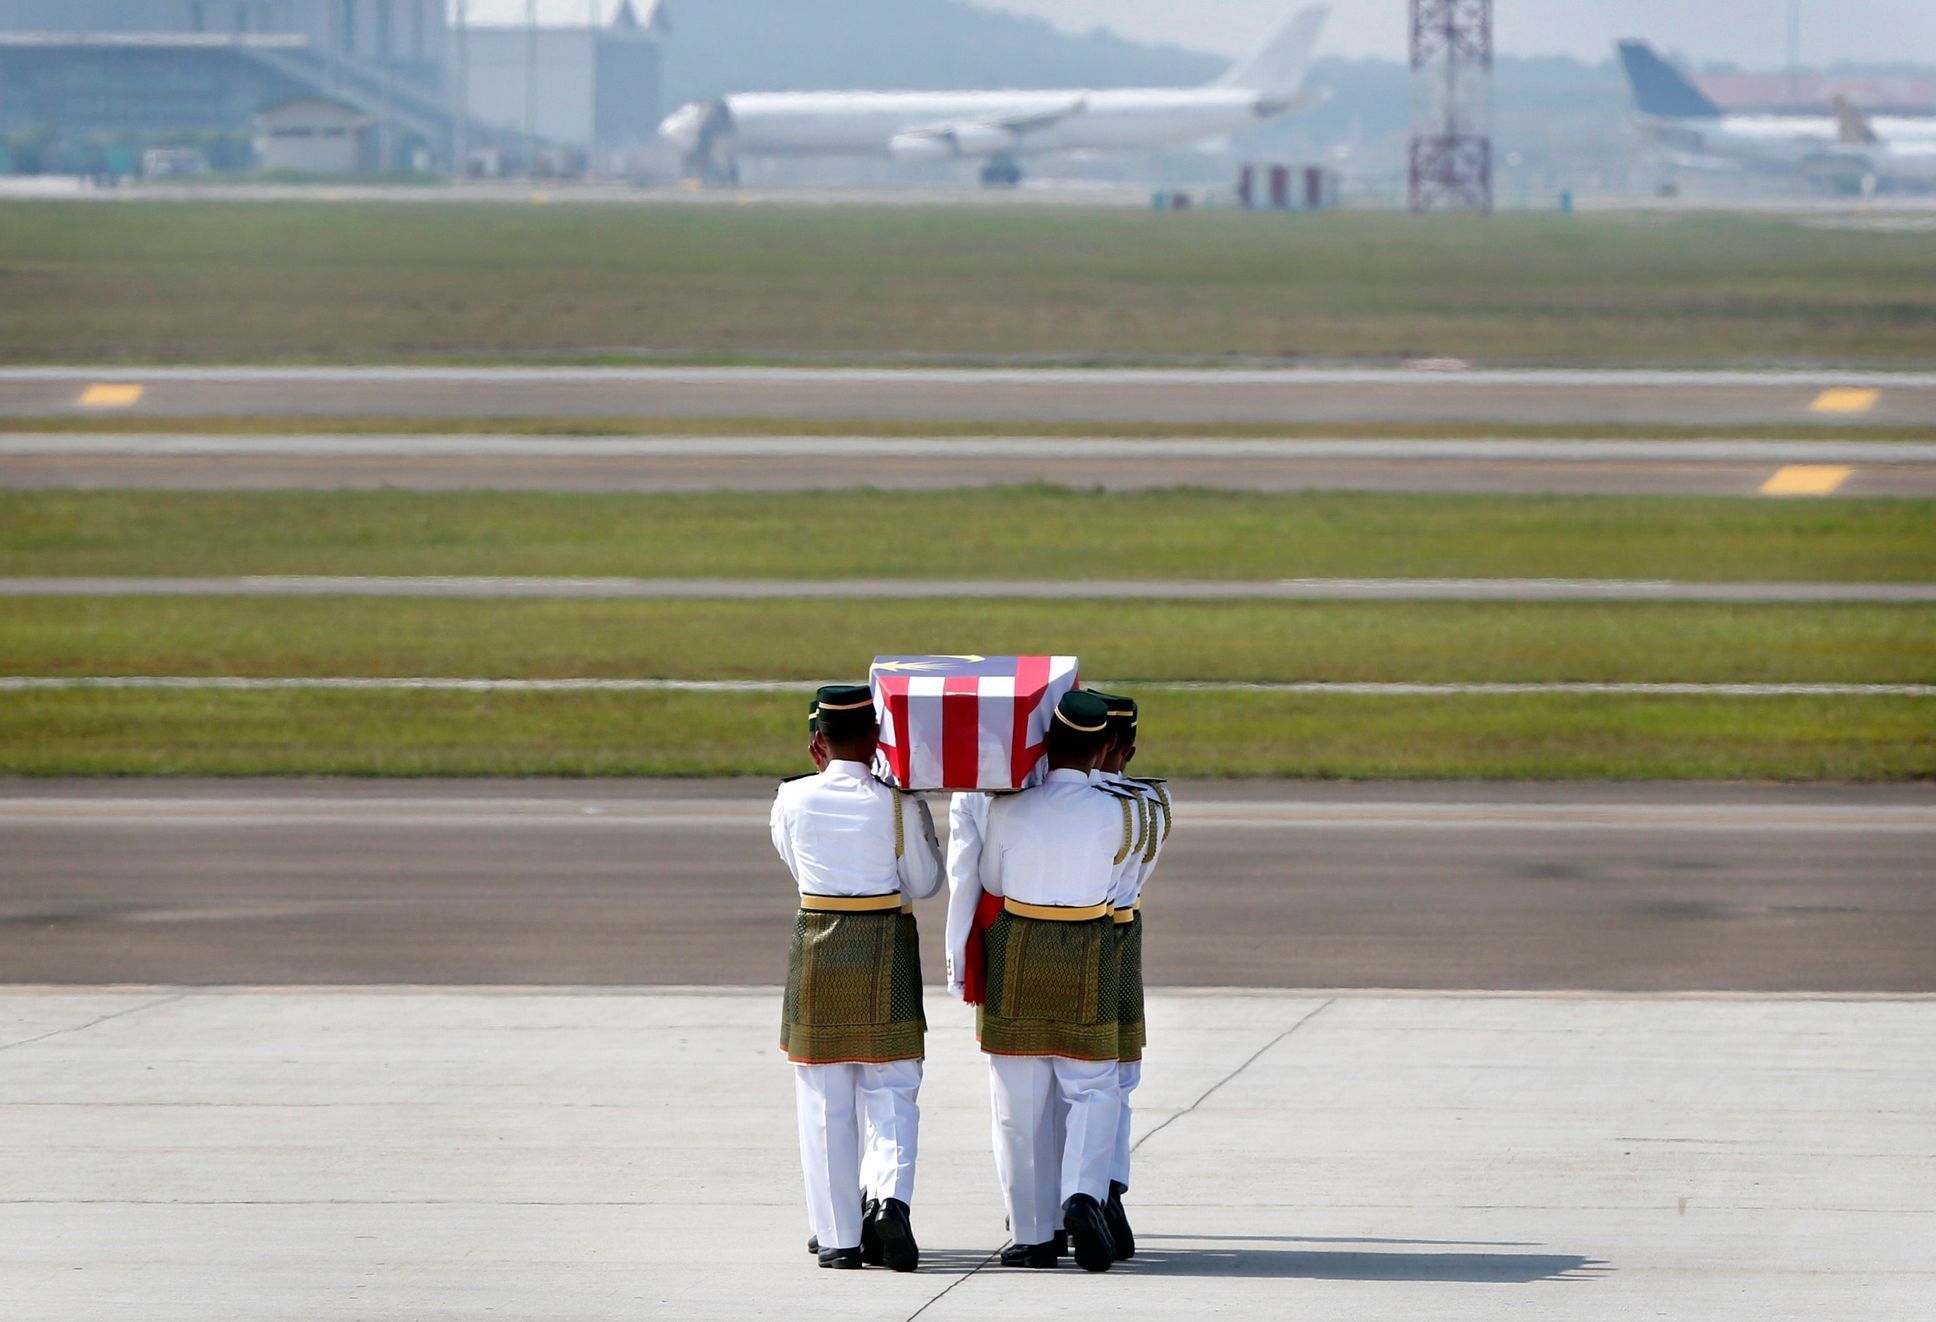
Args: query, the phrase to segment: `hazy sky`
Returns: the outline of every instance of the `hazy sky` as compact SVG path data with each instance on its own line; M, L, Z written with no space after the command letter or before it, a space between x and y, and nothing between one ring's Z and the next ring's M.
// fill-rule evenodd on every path
M1786 63L1791 0L1495 0L1495 43L1500 52L1516 54L1569 54L1592 60L1607 56L1616 37L1638 36L1698 59L1729 59L1749 66L1778 67ZM1268 37L1304 0L977 0L982 4L1038 15L1075 30L1104 25L1126 36L1168 41L1233 55ZM1803 63L1817 64L1845 60L1936 62L1936 0L1800 0ZM1323 48L1331 54L1405 57L1406 0L1335 0Z
M1495 0L1496 42L1500 51L1515 54L1570 54L1593 61L1608 56L1617 37L1640 36L1697 60L1730 60L1752 67L1777 68L1786 63L1791 0ZM974 0L987 6L1038 15L1075 31L1103 25L1131 38L1169 42L1230 55L1249 49L1273 32L1304 0ZM1800 0L1803 63L1824 64L1844 60L1936 63L1936 0ZM1407 0L1332 0L1332 17L1321 49L1331 54L1405 57ZM581 21L593 12L611 13L618 0L538 0L543 21ZM525 0L467 0L474 21L516 21L524 15ZM679 4L703 4L707 0L667 0L675 25ZM797 0L801 4L839 5L840 0ZM641 14L650 8L649 0L635 0Z

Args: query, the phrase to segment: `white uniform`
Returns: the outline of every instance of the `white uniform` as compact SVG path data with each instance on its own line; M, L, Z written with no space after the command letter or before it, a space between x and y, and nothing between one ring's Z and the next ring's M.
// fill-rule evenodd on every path
M1156 788L1117 773L1096 772L1099 782L1137 793L1145 806L1145 836L1118 873L1114 903L1118 909L1127 909L1139 904L1143 887L1154 872L1168 828L1168 812L1164 805L1156 800ZM1131 1094L1141 1084L1142 1060L1118 1062L1118 1080L1121 1098L1115 1154L1111 1164L1111 1180L1128 1188L1130 1181L1132 1130Z
M859 1246L863 1197L894 1198L912 1206L918 1140L920 1060L902 1060L885 1063L795 1064L796 1104L809 1220L823 1250ZM782 784L769 817L773 842L804 895L859 897L900 893L914 899L930 897L940 886L943 866L926 802L910 797L903 798L900 854L897 858L895 790L877 781L864 764L834 760L823 773Z
M950 895L944 942L946 958L946 982L949 993L958 998L963 994L965 951L982 891L980 876L982 841L993 796L983 792L958 792L952 796L949 814L949 837L946 855L946 874Z
M1120 1104L1116 1061L989 1054L996 1163L1016 1244L1047 1243L1062 1226L1061 1206L1078 1192L1106 1200ZM1119 805L1096 791L1083 771L1051 770L1041 786L990 803L981 834L977 889L1036 905L1082 907L1108 901L1123 839ZM1065 1131L1061 1144L1053 1143L1058 1111Z

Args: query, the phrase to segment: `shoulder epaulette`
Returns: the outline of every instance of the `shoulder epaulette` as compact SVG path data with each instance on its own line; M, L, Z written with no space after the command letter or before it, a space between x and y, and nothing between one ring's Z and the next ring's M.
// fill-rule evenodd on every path
M1137 829L1143 818L1137 807L1137 797L1134 793L1112 785L1098 784L1091 786L1116 800L1121 808L1123 827L1123 844L1113 859L1116 865L1121 865L1141 843L1141 834Z
M782 778L778 784L783 786L800 780L809 778L820 773L811 772L809 773L802 773L795 775Z
M1162 838L1166 841L1173 825L1173 814L1172 803L1169 793L1165 788L1166 780L1159 778L1132 778L1135 783L1148 787L1152 795L1160 806L1163 819Z

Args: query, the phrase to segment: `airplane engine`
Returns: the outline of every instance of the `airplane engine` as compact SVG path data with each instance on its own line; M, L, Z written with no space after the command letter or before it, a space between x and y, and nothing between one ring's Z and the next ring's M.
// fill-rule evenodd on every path
M1018 144L1018 136L1008 129L990 125L965 125L950 131L958 155L972 157L999 155L1013 151Z
M964 158L1003 156L1015 150L1020 138L1015 132L997 125L966 124L939 129L915 131L895 135L889 142L889 153L896 161L904 163L922 163Z
M888 145L890 156L897 162L911 164L936 162L951 159L956 155L952 142L947 136L921 133L903 133L891 138Z

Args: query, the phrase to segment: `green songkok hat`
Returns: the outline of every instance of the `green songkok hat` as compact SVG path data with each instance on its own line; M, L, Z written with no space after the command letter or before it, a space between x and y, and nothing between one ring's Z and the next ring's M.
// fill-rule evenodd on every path
M1096 693L1104 701L1108 709L1109 733L1117 739L1134 739L1138 720L1138 708L1134 699L1119 695Z
M1102 696L1088 690L1072 690L1063 696L1057 705L1054 720L1080 735L1092 737L1102 736L1107 730L1109 719L1109 705Z
M828 738L836 741L866 734L875 726L875 714L871 689L865 685L843 685L823 685L817 692L812 717L818 724L817 728Z

